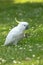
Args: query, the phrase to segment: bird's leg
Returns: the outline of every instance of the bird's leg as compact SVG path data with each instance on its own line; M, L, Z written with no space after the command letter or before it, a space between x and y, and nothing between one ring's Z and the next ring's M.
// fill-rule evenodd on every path
M24 38L27 36L24 34L23 37Z
M27 33L25 34L25 38L27 38L31 35L28 33Z

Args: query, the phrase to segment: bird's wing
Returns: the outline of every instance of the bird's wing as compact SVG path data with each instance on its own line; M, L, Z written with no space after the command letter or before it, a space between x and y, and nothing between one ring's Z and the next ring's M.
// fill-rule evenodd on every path
M19 40L20 36L22 36L20 30L19 32L17 28L13 28L8 34L6 38L5 44L8 44L14 41L18 38Z

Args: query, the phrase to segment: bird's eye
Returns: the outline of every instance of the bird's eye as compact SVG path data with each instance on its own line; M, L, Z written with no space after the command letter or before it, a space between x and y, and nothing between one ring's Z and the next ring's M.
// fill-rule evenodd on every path
M24 26L25 26L25 25L24 24Z

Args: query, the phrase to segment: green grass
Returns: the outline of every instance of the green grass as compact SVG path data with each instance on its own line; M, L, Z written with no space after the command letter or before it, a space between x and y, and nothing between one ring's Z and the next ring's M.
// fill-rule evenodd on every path
M3 7L5 6L1 7L0 8L1 8L0 11L0 65L43 65L43 3L31 3L33 4L29 3L24 3L26 4L15 4L14 6L14 4L7 7L8 6ZM27 35L27 38L25 38L19 42L18 42L17 46L2 46L4 43L6 37L8 33L13 27L17 25L16 21L15 23L15 18L16 16L17 20L22 21L27 21L29 24L29 28L26 35Z

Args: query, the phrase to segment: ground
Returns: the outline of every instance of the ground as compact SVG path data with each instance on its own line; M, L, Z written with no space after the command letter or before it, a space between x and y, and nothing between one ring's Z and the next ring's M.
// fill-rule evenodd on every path
M43 65L43 3L25 3L23 4L13 4L9 6L5 6L1 7L0 5L0 65ZM19 42L18 42L17 46L2 46L4 43L6 37L8 33L11 29L17 25L16 20L15 22L15 18L17 18L17 20L22 21L27 21L29 24L29 28L27 32L27 37L22 40Z

